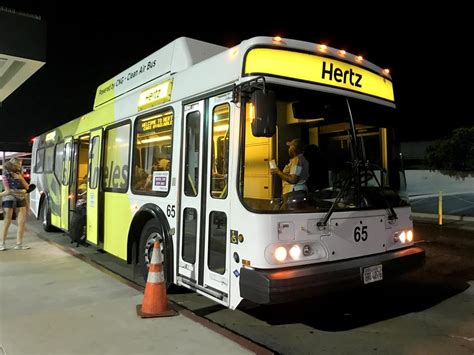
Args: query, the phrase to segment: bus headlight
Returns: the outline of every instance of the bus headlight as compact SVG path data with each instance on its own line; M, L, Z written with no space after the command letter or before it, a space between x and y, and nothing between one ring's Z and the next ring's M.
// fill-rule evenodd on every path
M297 245L293 245L290 250L289 253L292 259L297 260L298 260L301 254L301 248Z
M283 263L306 262L314 261L323 259L327 259L328 255L327 251L321 243L314 241L309 242L276 244L269 244L265 250L265 258L270 264L279 265Z
M397 232L393 235L393 239L394 243L402 243L400 244L411 243L413 240L413 232L412 230L409 230L405 231L399 231Z
M281 246L279 247L277 247L274 252L274 256L277 261L282 262L286 259L287 255L287 251L285 247Z
M406 235L405 231L402 231L398 236L398 238L402 244L406 242Z

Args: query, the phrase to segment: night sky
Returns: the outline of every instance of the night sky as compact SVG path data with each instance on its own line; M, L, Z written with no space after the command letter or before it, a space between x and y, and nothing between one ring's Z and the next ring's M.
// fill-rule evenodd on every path
M470 13L466 10L431 9L429 14L408 8L397 10L397 15L391 13L393 9L378 9L382 15L362 17L342 5L330 10L322 9L318 13L294 6L290 9L279 9L271 5L272 15L244 7L244 3L229 2L213 16L204 14L208 6L201 4L192 9L184 9L184 2L176 9L152 6L153 2L128 2L128 7L117 8L115 2L106 9L83 4L80 8L73 8L68 1L64 8L57 7L54 1L0 1L0 6L40 15L48 24L47 63L5 101L0 109L0 141L21 142L92 110L96 87L176 38L185 36L230 47L248 38L259 35L273 36L277 34L283 37L327 44L357 54L380 66L391 70L401 126L401 137L405 140L423 140L443 137L456 127L474 124L471 106L472 93L459 85L472 85L473 69L467 58L471 60L465 40L472 29L464 17ZM231 17L238 14L245 17L244 22Z

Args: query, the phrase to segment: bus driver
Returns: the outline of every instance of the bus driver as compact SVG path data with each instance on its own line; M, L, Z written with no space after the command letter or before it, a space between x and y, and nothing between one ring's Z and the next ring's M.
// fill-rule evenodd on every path
M278 175L282 180L282 197L293 191L303 191L307 192L308 190L306 183L309 176L309 163L303 155L304 145L301 139L296 138L286 143L288 145L289 163L284 168L282 172L278 167L270 169L271 175Z

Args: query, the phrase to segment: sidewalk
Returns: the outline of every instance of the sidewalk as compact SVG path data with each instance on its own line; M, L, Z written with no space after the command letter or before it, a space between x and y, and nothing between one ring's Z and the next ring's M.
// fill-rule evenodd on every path
M68 254L51 244L38 238L32 231L26 231L25 242L32 249L20 251L11 249L0 252L0 355L47 354L207 354L249 354L253 353L230 339L181 314L177 317L167 318L139 319L136 314L136 305L143 302L143 294L115 278ZM15 242L16 226L11 225L6 246L13 247Z
M474 222L474 193L467 192L465 193L448 193L442 195L442 199L443 219L451 221L461 221ZM439 204L439 194L428 194L430 195L410 196L410 201L414 218L438 218Z

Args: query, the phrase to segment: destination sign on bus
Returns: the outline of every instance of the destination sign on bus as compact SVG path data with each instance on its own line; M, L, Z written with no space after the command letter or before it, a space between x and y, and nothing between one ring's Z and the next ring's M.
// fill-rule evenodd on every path
M171 126L173 122L173 118L172 114L168 114L164 115L154 116L148 119L144 120L140 123L141 128L141 132L145 132L153 130L164 127Z
M171 98L172 80L168 80L155 86L143 91L140 95L138 105L138 109L141 110L157 105L161 103L169 101Z
M265 48L255 48L248 52L245 64L244 73L248 75L265 74L311 82L324 85L354 91L363 94L370 95L390 102L394 102L393 85L389 78L358 66L354 65L335 59L312 54L275 49Z

